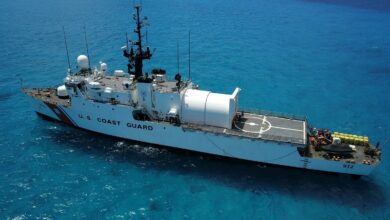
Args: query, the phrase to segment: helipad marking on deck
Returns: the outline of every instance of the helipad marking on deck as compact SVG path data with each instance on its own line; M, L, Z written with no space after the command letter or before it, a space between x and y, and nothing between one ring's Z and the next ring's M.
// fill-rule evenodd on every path
M264 116L263 120L263 124L266 124L266 128L265 126L266 129L263 129L263 126L261 126L261 132L260 130L261 134L266 132L270 130L272 128L272 124L267 120L266 119Z
M263 130L263 126L261 126L260 127L259 133L258 137L260 138L262 136ZM265 116L263 116L262 123L262 125L264 124L265 120Z
M262 122L262 124L265 124L266 116L264 116Z
M272 128L280 129L284 130L288 130L295 131L303 132L303 130L297 129L288 128L282 127L272 126Z
M250 122L239 122L234 124L235 127L243 132L247 133L256 134L258 135L258 138L262 138L262 135L267 132L271 130L273 129L271 128L278 129L292 131L298 132L302 132L303 138L302 142L303 141L304 143L306 138L305 135L305 130L306 130L305 126L306 122L303 122L303 129L304 130L285 127L273 126L270 121L268 121L266 116L260 115L246 114L245 118L250 119L255 119L253 120L260 123L256 123L252 121ZM244 125L247 125L252 127L248 127L249 130L244 129ZM258 128L255 126L259 126L258 131L253 130ZM290 120L293 121L297 121L295 120ZM291 119L287 119L285 120L289 120Z
M257 119L255 120L261 120L262 123L260 124L253 122L243 122L236 124L235 122L235 127L240 130L247 133L259 134L259 137L261 137L261 134L271 129L271 123L268 121L267 121L265 116L261 117L257 116L258 115L253 115L245 118ZM252 131L243 129L243 126L241 127L238 125L244 125L242 124L248 125L254 127L254 126L258 126L260 127L259 131Z
M260 129L258 137L261 138L262 136L263 131L263 127L260 127Z

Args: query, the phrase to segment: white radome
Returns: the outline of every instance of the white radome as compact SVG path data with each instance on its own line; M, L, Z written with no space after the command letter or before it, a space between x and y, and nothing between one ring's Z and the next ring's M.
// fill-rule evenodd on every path
M87 56L85 55L79 55L77 58L77 63L80 69L84 70L89 68L89 61Z
M107 72L107 68L108 68L106 63L101 63L100 66L101 71L103 72Z
M65 85L62 85L58 87L57 90L57 95L60 97L66 97L68 96L67 91Z

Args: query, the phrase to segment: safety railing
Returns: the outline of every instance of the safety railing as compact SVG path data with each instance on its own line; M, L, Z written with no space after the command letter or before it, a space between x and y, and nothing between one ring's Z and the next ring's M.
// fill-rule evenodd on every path
M278 117L290 119L297 120L307 121L307 117L305 116L298 115L286 113L277 112L265 110L261 110L248 108L240 108L238 111L240 112L257 114L261 115Z
M302 144L302 145L306 144L304 139L302 138L298 138L282 136L262 133L264 134L255 133L243 132L239 130L233 129L228 129L217 127L206 125L200 125L188 123L183 123L181 124L184 129L198 130L198 131L214 133L215 134L225 135L229 136L231 135L245 138L256 139L261 139L267 141L283 142L288 143L298 144Z

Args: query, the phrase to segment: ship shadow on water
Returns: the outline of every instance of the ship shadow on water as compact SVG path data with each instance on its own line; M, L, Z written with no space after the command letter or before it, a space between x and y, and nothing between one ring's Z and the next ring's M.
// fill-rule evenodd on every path
M201 178L241 190L253 193L260 196L271 196L275 193L291 197L296 200L302 199L319 201L329 204L335 204L357 209L363 213L380 208L387 204L385 194L382 188L369 177L363 177L357 180L348 175L341 175L300 169L254 163L231 159L224 159L208 155L185 151L168 149L158 146L125 140L79 129L57 123L57 129L50 129L46 127L39 127L42 133L51 136L53 141L60 147L64 147L103 159L123 163L129 163L143 169L148 169L160 171L168 171L182 175L190 175ZM201 186L189 184L191 193L207 191L207 186ZM119 171L113 169L110 175L115 176L121 175Z

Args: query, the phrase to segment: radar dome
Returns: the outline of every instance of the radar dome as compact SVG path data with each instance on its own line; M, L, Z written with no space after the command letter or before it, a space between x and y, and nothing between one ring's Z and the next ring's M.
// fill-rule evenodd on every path
M77 62L80 69L84 70L89 68L89 61L87 56L85 55L79 55L77 58Z
M67 98L68 96L67 92L66 87L65 85L62 85L58 87L57 90L57 94L59 98Z
M100 66L100 68L102 72L106 72L107 70L107 64L105 63L101 63Z

